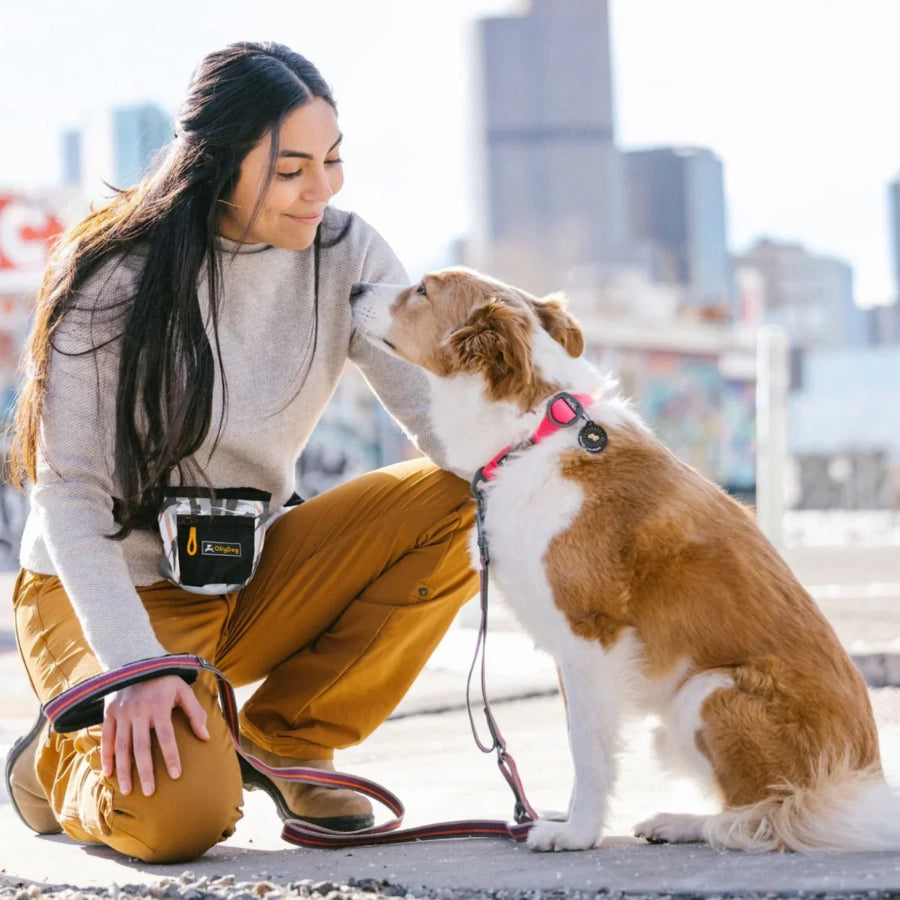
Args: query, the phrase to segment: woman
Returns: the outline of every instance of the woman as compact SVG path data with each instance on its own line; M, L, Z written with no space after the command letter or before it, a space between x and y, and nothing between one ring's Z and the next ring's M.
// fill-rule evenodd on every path
M306 59L277 44L235 44L204 59L193 78L173 142L155 174L92 214L63 238L47 271L26 356L28 376L18 405L13 458L20 483L31 482L30 505L14 599L17 636L24 663L40 702L98 672L169 653L192 653L212 661L237 685L262 682L240 714L244 748L271 764L332 768L333 750L359 742L385 719L406 691L459 609L478 590L466 547L473 515L466 484L422 458L379 470L290 508L295 462L351 358L421 449L439 461L441 452L424 424L425 384L414 371L372 348L352 331L348 300L354 281L406 281L401 265L382 239L365 222L327 206L343 182L335 105L326 82ZM190 685L171 674L132 685L107 698L103 725L60 736L41 722L13 748L6 765L11 797L20 816L38 833L63 831L79 841L99 842L146 861L190 860L231 834L241 813L242 775L209 679ZM165 545L156 520L179 490L189 498L229 488L252 488L253 498L271 496L259 516L269 524L255 572L247 584L218 585L216 575L186 577L199 547L193 524ZM372 824L370 802L354 792L272 781L247 769L248 785L271 793L280 814L348 830ZM228 540L208 546L238 552Z

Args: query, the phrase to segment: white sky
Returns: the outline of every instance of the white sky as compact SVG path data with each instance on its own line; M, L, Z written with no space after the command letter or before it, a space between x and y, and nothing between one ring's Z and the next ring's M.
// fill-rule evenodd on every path
M344 133L347 185L338 203L356 209L384 233L413 275L441 260L448 242L475 231L481 166L474 140L473 21L480 15L516 10L517 0L253 0L234 5L220 0L4 0L0 6L0 188L51 185L59 179L59 131L83 124L91 112L119 103L154 101L171 113L178 107L192 70L204 54L234 40L275 39L311 57L334 87ZM855 267L858 303L888 302L895 294L889 247L887 184L900 173L900 1L880 0L611 0L617 141L622 148L677 142L711 147L724 161L731 248L740 253L760 234L800 241L813 251L840 256Z

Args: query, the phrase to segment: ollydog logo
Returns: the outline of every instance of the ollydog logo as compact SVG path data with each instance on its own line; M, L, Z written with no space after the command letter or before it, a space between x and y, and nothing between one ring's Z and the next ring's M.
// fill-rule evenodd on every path
M215 556L234 556L238 557L242 556L240 543L231 543L211 541L203 541L201 551L202 555Z

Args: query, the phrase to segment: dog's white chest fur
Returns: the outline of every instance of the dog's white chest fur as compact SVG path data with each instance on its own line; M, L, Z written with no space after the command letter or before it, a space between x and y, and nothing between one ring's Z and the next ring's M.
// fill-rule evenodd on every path
M569 527L583 504L583 491L578 484L560 476L557 463L558 448L569 440L569 436L561 434L514 457L499 470L495 481L485 487L486 504L485 527L491 558L491 573L505 600L538 645L552 652L559 647L558 629L570 630L562 612L555 603L546 570L547 549L553 539Z

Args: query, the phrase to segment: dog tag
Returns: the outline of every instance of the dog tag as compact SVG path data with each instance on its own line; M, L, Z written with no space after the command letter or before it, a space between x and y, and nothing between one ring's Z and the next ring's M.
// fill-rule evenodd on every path
M578 434L578 441L581 446L589 452L594 453L602 451L607 443L607 433L601 426L591 421L590 421L582 427Z

